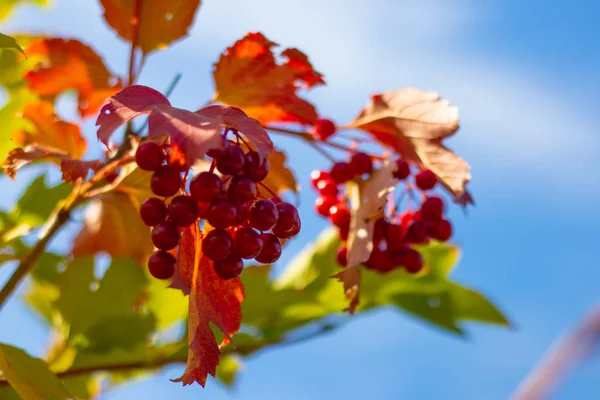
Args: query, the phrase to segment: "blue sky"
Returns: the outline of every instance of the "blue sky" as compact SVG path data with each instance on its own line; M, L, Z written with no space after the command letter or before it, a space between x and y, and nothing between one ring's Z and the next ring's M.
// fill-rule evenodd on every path
M322 114L342 123L350 121L372 93L408 86L437 91L460 108L461 130L448 144L472 164L475 205L466 218L458 209L452 211L456 229L455 241L464 251L455 279L481 290L497 302L516 324L514 331L472 326L467 341L440 333L403 314L387 310L360 317L334 334L300 345L263 353L247 361L236 389L227 391L211 380L206 387L181 387L166 379L180 374L182 367L172 367L152 379L130 384L102 397L108 400L173 398L248 399L418 399L505 400L554 340L580 319L598 301L597 228L600 224L600 174L594 162L600 159L596 94L600 79L600 53L595 50L600 37L596 16L600 9L594 2L580 1L551 4L543 1L381 0L283 2L275 0L205 0L188 39L150 58L140 82L163 91L176 72L184 75L172 98L174 105L195 110L213 94L210 71L221 50L249 31L262 31L270 40L305 51L329 84L306 94ZM127 46L105 27L97 1L56 0L53 8L42 10L23 6L3 29L9 32L34 29L41 33L78 37L98 48L113 71L124 72ZM18 344L39 355L48 342L40 323L14 300L0 313L0 341ZM555 399L597 398L600 394L600 366L597 360L583 365L556 393ZM282 268L294 251L300 248L326 224L312 215L313 193L308 189L302 197L303 232L277 267ZM312 168L327 167L327 161L314 157L312 163L300 164L309 152L291 139L278 140L296 162L298 179L305 188ZM9 206L25 184L2 182L10 190L0 203ZM86 123L88 138L95 136L92 121ZM52 246L64 249L65 241L57 240ZM33 175L24 172L22 181Z

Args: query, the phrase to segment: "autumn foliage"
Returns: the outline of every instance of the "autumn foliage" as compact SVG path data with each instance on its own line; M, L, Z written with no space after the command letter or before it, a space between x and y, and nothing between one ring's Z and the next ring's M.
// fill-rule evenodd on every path
M222 52L213 66L214 94L206 106L195 111L173 105L166 94L137 82L146 58L186 36L201 1L176 0L168 2L100 0L105 21L131 48L128 73L110 72L99 53L78 38L22 37L24 54L10 36L0 37L10 67L19 72L13 82L2 82L11 95L8 111L24 120L2 133L12 141L3 155L5 174L18 181L18 170L45 162L60 169L63 182L50 210L25 227L7 226L2 244L20 261L15 274L0 292L2 305L25 275L32 272L35 289L57 293L54 299L38 300L39 292L31 292L32 304L63 335L53 352L72 351L73 359L62 368L51 353L40 367L62 391L74 390L61 373L77 374L102 369L101 348L112 349L111 344L99 342L96 333L111 330L115 321L127 322L140 337L119 348L152 348L153 354L131 353L124 358L137 360L138 369L186 360L185 372L174 382L206 384L208 375L225 380L217 368L231 366L230 354L243 356L283 342L296 329L336 314L348 315L390 304L458 334L463 332L458 323L470 320L507 325L501 313L479 293L454 283L448 277L459 252L449 241L454 233L446 212L452 207L469 207L474 201L466 186L471 178L469 165L443 143L459 130L458 109L436 93L406 88L371 95L354 120L337 124L298 93L327 83L303 51L291 47L283 49L259 32L248 33ZM280 278L269 279L270 264L276 261L290 239L302 234L301 221L313 217L298 214L289 193L300 195L293 164L303 162L279 147L275 135L294 137L331 161L331 169L312 172L311 181L316 194L315 212L334 226L312 241ZM57 256L66 266L49 274L36 261L47 256L46 244L79 207L86 213L68 253ZM180 339L165 346L150 342L150 334L176 322L152 308L157 300L178 291L186 296L187 311L177 321L186 325ZM114 297L113 310L84 315L69 301L84 302L86 297L102 299L120 286L111 276L120 262L132 264L127 277L139 293L131 298ZM109 254L114 265L98 283L99 291L73 294L67 282L93 282L85 272L99 253ZM21 396L37 390L6 367L25 355L10 346L0 350L1 379L7 380ZM82 120L66 121L56 115L57 98L67 91L75 94L74 108ZM29 248L20 238L41 224L46 228L37 245ZM88 143L83 135L81 121L95 118L97 141ZM298 304L312 305L318 312L293 314L291 320L281 311ZM104 158L84 158L89 146L101 147ZM426 305L433 295L441 304L437 310ZM362 149L363 143L376 144L377 151ZM341 159L330 155L331 149L345 153ZM113 331L115 343L127 336Z

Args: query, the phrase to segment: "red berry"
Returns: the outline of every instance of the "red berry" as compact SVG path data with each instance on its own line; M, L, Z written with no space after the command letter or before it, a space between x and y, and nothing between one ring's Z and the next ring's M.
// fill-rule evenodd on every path
M448 220L442 219L429 231L429 235L433 238L439 241L445 242L445 241L449 240L452 235L453 231L452 224Z
M212 172L205 171L195 176L190 183L190 195L196 200L200 202L210 202L221 192L222 184L221 178Z
M339 228L339 238L341 241L345 241L348 239L349 233L349 227Z
M251 226L260 231L267 231L276 225L279 214L277 207L273 202L269 200L262 199L254 202L249 210L248 221Z
M214 261L225 259L232 252L233 243L229 233L223 229L215 229L210 231L202 241L202 252L210 259Z
M198 205L199 213L199 218L204 219L206 219L208 209L209 209L211 203L205 202L198 202L197 205Z
M260 234L255 231L251 228L240 228L235 231L233 237L233 247L236 254L245 259L251 259L257 256L262 249L263 243Z
M247 177L254 182L259 182L265 179L270 171L270 165L269 161L266 157L261 164L259 153L255 151L250 151L245 154L245 168L244 172Z
M331 179L321 179L317 184L317 189L320 195L325 196L337 196L338 194L338 185Z
M337 204L338 204L338 198L331 196L325 196L321 197L318 197L315 202L315 209L317 213L325 217L329 217L330 208Z
M144 223L148 226L154 226L163 221L164 221L167 215L167 207L161 199L155 198L149 198L141 204L140 209L140 216Z
M255 183L251 179L246 177L239 176L232 179L227 190L228 198L233 204L239 204L251 201L256 197L257 193L257 189Z
M415 177L415 182L418 188L422 190L429 190L435 187L437 182L437 178L435 174L430 170L426 169L419 172Z
M408 227L406 235L406 241L413 243L426 243L428 238L428 234L427 227L423 222L419 220L414 220Z
M336 258L338 264L345 267L346 266L348 261L347 258L347 246L345 245L339 248L337 253Z
M417 273L422 269L423 265L423 258L419 252L411 248L406 248L401 254L401 264L407 272L412 273Z
M153 227L151 234L151 239L155 247L162 250L171 250L177 246L180 238L179 231L176 224L172 221L167 220L160 223Z
M140 144L137 149L135 155L136 162L139 168L143 170L150 171L154 171L160 167L165 160L165 154L163 150L159 144L155 142L151 141L147 141Z
M192 197L185 195L181 195L173 198L169 206L168 211L170 219L178 225L181 226L189 226L197 220L199 215L199 208L197 202Z
M238 203L236 210L237 210L236 215L236 224L239 225L244 225L248 217L248 214L252 204L251 202L247 202L239 204Z
M273 230L283 233L287 232L295 228L299 223L300 218L296 207L289 203L285 202L281 202L277 204L278 216L277 222L273 228Z
M256 261L263 264L268 264L273 263L279 259L281 255L282 251L282 247L280 242L278 238L274 235L270 233L264 233L260 235L263 242L263 246L261 251L255 258Z
M353 155L350 161L350 166L351 164L352 169L357 176L360 176L364 174L370 174L373 169L373 162L370 156L362 152L358 152Z
M387 226L386 237L386 242L388 249L393 250L397 250L404 247L405 243L404 238L404 231L401 225L395 224L391 224Z
M323 118L319 118L316 123L314 130L314 136L320 140L325 140L332 136L336 131L336 126L331 120Z
M331 179L331 175L327 171L317 170L313 170L310 175L311 182L312 186L316 189L318 189L318 184L321 180L330 179Z
M432 196L425 199L422 204L420 209L421 215L421 219L424 221L437 223L442 217L444 209L444 204L442 199L436 196Z
M402 227L403 231L407 230L410 223L414 220L418 220L420 218L415 218L415 213L411 211L406 211L400 215L400 224Z
M221 260L214 261L214 268L215 272L221 279L226 280L232 279L238 276L242 273L244 265L241 257L234 253L230 253L227 257Z
M280 198L276 197L270 197L269 200L273 202L273 203L277 205L278 204L282 202L282 200Z
M336 162L332 167L330 174L333 180L338 184L342 184L350 180L354 177L354 172L352 168L349 163L345 162Z
M172 196L178 192L181 186L182 179L179 171L169 166L160 166L152 175L150 184L152 192L157 196L166 197Z
M338 203L330 208L329 218L332 223L336 226L341 229L348 229L350 225L351 218L351 214L349 209L347 205L343 203Z
M240 173L244 167L245 163L245 156L243 150L239 146L231 145L220 153L216 159L216 167L218 171L225 175L230 175L234 176Z
M374 227L373 242L376 244L380 243L380 242L386 238L388 226L390 225L389 222L382 218L379 218L375 223Z
M237 210L235 206L230 202L226 200L217 198L212 201L210 206L207 211L206 219L210 225L216 228L226 228L231 226L236 223L237 215Z
M386 273L391 271L396 268L396 266L393 261L388 252L383 251L376 247L373 250L368 260L364 264L366 268L371 269L377 271L381 273Z
M158 250L151 254L148 260L148 267L150 274L154 277L158 279L165 280L170 278L174 275L176 259L171 253L162 250Z
M394 172L393 173L394 178L401 180L403 180L407 178L410 174L410 168L409 164L405 161L401 159L397 159L399 160L396 160L396 168Z
M208 156L214 159L218 158L218 156L222 153L224 149L220 147L221 148L214 148L210 149L207 153L207 157Z
M300 232L301 228L301 220L298 218L295 223L293 227L290 230L284 231L282 229L278 229L278 228L277 224L276 226L272 228L272 233L281 239L287 239L297 235Z

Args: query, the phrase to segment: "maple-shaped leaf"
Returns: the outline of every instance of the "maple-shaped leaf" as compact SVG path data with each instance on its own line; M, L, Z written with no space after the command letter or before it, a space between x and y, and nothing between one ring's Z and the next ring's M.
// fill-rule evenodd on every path
M107 98L119 90L121 86L120 79L110 72L105 65L101 57L90 47L75 39L44 38L29 45L26 49L29 56L40 56L40 62L36 68L26 74L25 78L31 90L45 97L52 99L64 91L73 89L78 92L78 109L81 117L89 117L95 114Z
M273 191L281 193L289 190L298 193L298 185L295 177L293 171L286 166L287 157L283 151L275 150L270 154L268 158L270 166L270 171L266 178L261 182Z
M99 0L104 9L104 17L109 26L113 28L121 38L130 42L134 40L136 44L145 54L154 50L166 48L172 42L186 36L189 28L192 24L197 10L200 4L200 0L143 1L136 0ZM135 10L137 4L139 9Z
M126 88L108 99L107 103L102 108L96 122L98 138L106 145L116 129L128 121L141 115L149 114L148 133L150 137L158 137L168 134L171 138L171 144L177 147L184 156L188 165L192 165L198 159L203 157L210 149L223 147L223 139L221 135L222 120L218 118L213 118L179 108L172 107L166 97L156 90L140 85L135 85Z
M268 40L262 33L248 33L248 34L226 50L215 65L213 75L216 91L214 100L243 109L248 115L259 120L261 124L287 122L311 125L315 124L318 116L314 106L305 100L297 97L297 90L302 86L309 88L324 83L322 75L314 70L307 57L297 49L286 49L280 55L288 60L279 65L272 50L277 44Z
M215 376L220 354L220 348L230 341L233 334L239 330L241 322L241 304L244 298L244 291L242 283L239 278L224 280L217 276L211 261L201 253L201 234L197 223L183 230L182 240L185 247L179 251L180 265L184 264L187 271L192 267L191 286L191 292L189 298L189 310L188 329L189 343L188 358L185 373L179 378L172 381L181 382L186 385L196 382L204 387L208 375ZM222 343L218 345L210 324L217 326L225 336Z
M465 205L474 202L466 187L471 178L469 165L461 158L450 150L442 143L444 139L453 135L459 128L458 109L445 100L441 100L439 94L432 92L425 92L411 87L372 96L371 100L360 113L356 119L350 123L351 127L362 129L372 134L378 141L400 153L406 160L432 170L438 177L443 186L453 195L456 202Z

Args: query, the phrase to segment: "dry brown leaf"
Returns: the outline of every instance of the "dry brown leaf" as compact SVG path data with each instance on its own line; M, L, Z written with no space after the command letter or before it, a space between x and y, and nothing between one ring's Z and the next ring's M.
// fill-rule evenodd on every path
M349 126L362 129L372 134L378 141L400 153L405 159L430 169L436 174L445 188L453 195L456 202L464 205L474 202L466 189L466 184L471 180L470 167L465 161L442 144L443 139L452 136L459 128L458 109L445 100L441 100L439 94L432 92L425 92L411 87L372 96L371 100Z

